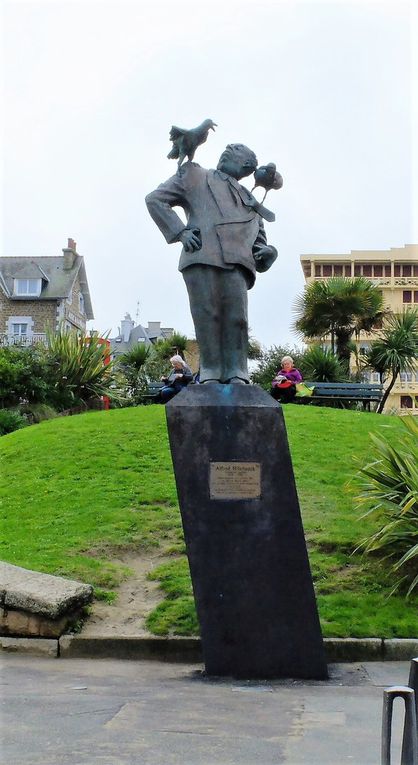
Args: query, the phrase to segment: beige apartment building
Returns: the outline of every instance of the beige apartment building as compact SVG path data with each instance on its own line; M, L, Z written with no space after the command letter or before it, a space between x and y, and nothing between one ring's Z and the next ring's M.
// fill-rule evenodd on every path
M356 250L346 254L311 254L301 255L301 263L306 283L337 277L365 277L381 288L385 306L394 312L399 313L412 307L418 308L418 245L407 244L402 247L385 250ZM418 359L416 371L401 374L392 391L386 404L385 411L390 412L418 414ZM365 333L358 338L359 348L367 348L373 336ZM379 374L371 372L369 376L370 381L379 381Z

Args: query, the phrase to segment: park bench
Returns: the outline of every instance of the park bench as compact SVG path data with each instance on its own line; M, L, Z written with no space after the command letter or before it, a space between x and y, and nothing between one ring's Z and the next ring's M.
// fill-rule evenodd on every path
M146 393L142 396L144 403L151 403L155 402L158 398L159 393L161 389L164 385L164 382L160 381L152 381L148 383Z
M305 403L313 402L317 403L323 402L324 404L332 402L339 403L343 408L345 403L358 402L362 403L364 409L370 411L370 403L379 403L383 395L383 385L376 383L370 383L312 382L304 381L306 386L314 388L313 395L304 397L296 397L294 402Z

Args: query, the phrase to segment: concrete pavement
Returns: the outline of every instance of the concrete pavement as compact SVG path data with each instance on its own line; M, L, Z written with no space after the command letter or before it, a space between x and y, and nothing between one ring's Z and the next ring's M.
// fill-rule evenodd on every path
M2 657L1 687L2 761L8 765L275 765L283 763L294 765L378 765L380 758L380 734L383 686L407 683L410 662L372 662L330 665L330 681L246 681L207 679L199 665L104 659L57 659L4 653ZM395 725L398 729L394 744L399 746L400 714L398 709Z

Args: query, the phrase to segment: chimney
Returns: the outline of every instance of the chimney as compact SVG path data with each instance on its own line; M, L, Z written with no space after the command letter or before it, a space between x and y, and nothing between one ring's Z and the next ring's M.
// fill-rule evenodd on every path
M76 242L72 238L68 238L68 243L67 248L63 248L64 270L70 270L73 266L77 255L76 248Z
M148 333L150 337L160 337L161 335L161 322L159 321L150 321L152 322L148 322L147 333Z
M122 337L124 342L128 342L130 337L131 332L134 327L134 322L131 317L129 313L127 313L124 318L121 322L121 331L120 333Z

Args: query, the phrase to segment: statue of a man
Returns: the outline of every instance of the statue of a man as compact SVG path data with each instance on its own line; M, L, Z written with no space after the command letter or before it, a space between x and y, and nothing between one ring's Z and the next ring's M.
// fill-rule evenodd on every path
M248 383L248 308L247 291L255 282L256 271L266 271L277 257L277 249L267 244L262 217L274 221L274 215L261 205L247 189L239 184L239 180L253 173L257 166L255 153L242 144L229 144L222 154L216 170L207 170L192 162L185 163L178 172L146 197L146 203L151 216L169 243L181 241L183 245L179 266L185 280L200 353L200 382ZM177 206L182 207L187 217L187 227L172 208Z

